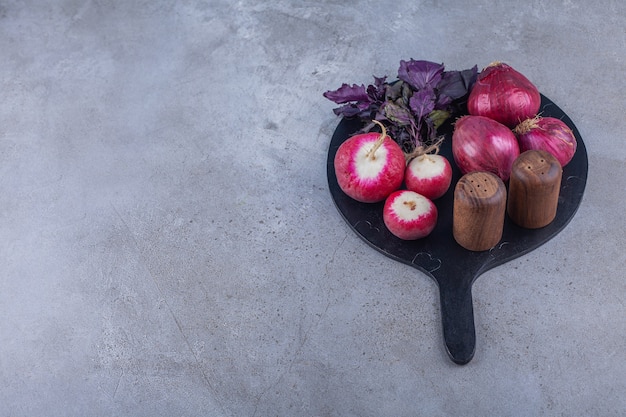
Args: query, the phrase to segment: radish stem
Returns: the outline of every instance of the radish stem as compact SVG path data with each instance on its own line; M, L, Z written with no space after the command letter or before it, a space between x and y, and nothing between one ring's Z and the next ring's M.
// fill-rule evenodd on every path
M373 123L378 124L381 128L382 132L379 138L374 144L373 148L368 151L366 155L366 157L370 159L371 160L375 160L376 158L375 154L379 147L383 144L384 140L387 136L387 132L385 126L380 122L376 120L372 120Z
M445 136L441 136L438 140L430 145L425 147L421 146L416 147L413 152L409 153L405 153L405 158L407 163L414 158L424 155L431 154L438 154L440 150L440 146L445 138Z

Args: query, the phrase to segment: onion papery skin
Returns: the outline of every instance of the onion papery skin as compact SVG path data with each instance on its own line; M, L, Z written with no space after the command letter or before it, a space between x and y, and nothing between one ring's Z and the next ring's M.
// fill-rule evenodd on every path
M508 180L510 176L513 162L521 154L517 139L511 129L489 117L468 115L460 118L456 121L452 138L452 151L455 162L463 174L478 171L492 172L504 181Z
M470 93L467 104L469 114L489 117L509 127L513 128L522 121L537 115L541 105L541 97L537 87L523 75L507 64L497 62L488 66L478 75L477 80Z
M521 152L529 150L543 150L553 155L563 167L571 161L577 149L577 142L573 132L564 122L559 119L551 117L536 117L526 120L519 124L513 131L517 136Z

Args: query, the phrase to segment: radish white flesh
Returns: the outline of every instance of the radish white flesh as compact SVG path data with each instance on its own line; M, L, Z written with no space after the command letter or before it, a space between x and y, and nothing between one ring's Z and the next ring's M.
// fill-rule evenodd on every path
M408 164L405 175L406 188L410 190L418 193L432 200L439 198L445 194L450 186L452 178L452 169L448 160L443 156L436 154L425 154L415 158Z
M372 153L375 142L374 142L369 146L365 145L358 149L355 160L355 166L357 175L362 179L375 179L379 176L385 165L388 153L386 147L381 146Z
M414 240L422 238L428 235L432 232L436 225L438 215L436 207L432 201L421 195L412 191L406 190L398 190L391 194L386 200L383 210L383 220L389 231L397 237L404 240Z
M386 197L402 185L406 165L404 153L398 144L385 134L384 128L382 134L370 133L355 135L340 145L335 156L334 165L338 183L343 192L357 201L371 203L383 201Z

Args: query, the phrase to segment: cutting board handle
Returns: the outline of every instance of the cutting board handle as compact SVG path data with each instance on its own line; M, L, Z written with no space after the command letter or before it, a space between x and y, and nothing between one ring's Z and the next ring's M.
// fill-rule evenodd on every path
M476 339L471 288L471 283L463 282L458 282L453 285L440 285L440 304L441 308L444 339L445 346L448 354L454 363L464 365L470 362L474 356Z

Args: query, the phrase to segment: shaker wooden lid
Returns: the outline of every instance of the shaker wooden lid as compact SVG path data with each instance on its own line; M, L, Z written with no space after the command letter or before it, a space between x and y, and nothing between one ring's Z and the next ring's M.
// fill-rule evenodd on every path
M516 179L530 186L544 184L551 184L558 180L560 183L560 179L562 172L562 168L557 159L551 154L542 150L529 150L522 153L514 162L512 168L512 172L514 172Z
M495 204L501 203L505 190L502 186L502 180L495 174L488 172L481 171L466 174L459 180L455 188L455 197L471 200L474 200L476 205Z

